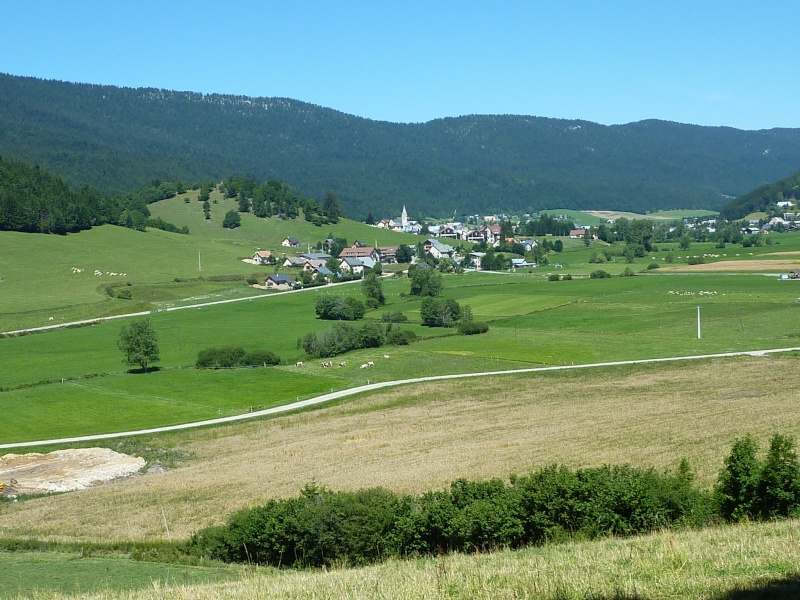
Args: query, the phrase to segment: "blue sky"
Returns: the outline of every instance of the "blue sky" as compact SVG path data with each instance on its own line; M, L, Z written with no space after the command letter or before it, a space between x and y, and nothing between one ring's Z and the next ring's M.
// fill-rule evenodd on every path
M784 1L536 1L343 1L137 0L125 2L114 0L0 0L3 28L0 38L0 72L66 81L255 96L289 97L372 119L400 122L422 122L437 118L470 114L519 114L617 124L652 118L704 125L756 129L800 126L800 84L796 30L800 19L800 1Z

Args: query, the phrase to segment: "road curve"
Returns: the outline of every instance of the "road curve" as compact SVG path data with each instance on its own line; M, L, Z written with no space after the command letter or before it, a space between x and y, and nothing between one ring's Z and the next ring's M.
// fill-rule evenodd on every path
M697 360L745 356L762 356L778 353L800 351L800 347L784 348L675 357L631 360L573 365L563 365L506 370L430 376L374 383L325 394L309 399L267 409L237 415L182 424L133 431L14 443L0 444L0 449L8 449L92 441L134 436L181 430L228 423L284 413L328 402L333 400L366 392L403 385L443 380L553 371L668 362Z

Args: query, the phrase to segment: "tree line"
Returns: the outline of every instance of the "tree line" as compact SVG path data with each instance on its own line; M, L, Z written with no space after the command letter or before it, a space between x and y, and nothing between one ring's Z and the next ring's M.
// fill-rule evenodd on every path
M654 121L608 126L582 121L507 115L473 115L415 124L376 122L295 100L66 83L0 74L0 154L51 168L74 186L91 185L105 194L120 193L142 185L156 177L167 180L218 181L228 173L245 172L261 180L276 176L307 196L322 198L331 181L352 216L363 218L369 213L391 215L399 209L397 199L402 197L412 214L434 217L492 212L528 212L563 206L581 209L603 208L641 212L680 207L717 209L731 197L794 172L800 162L800 130L743 131Z

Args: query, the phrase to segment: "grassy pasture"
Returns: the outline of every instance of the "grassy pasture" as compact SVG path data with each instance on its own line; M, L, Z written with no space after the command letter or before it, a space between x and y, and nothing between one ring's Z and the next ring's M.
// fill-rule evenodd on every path
M222 565L198 567L174 565L131 560L126 557L85 557L78 553L71 554L53 553L5 553L0 556L0 576L3 582L2 598L46 598L56 594L83 596L103 593L141 590L145 593L150 593L154 587L189 586L213 582L239 580L243 574L241 568Z
M274 267L263 267L241 262L259 248L270 248L282 255L306 250L308 245L324 240L331 233L352 242L357 238L382 245L416 244L418 237L383 230L346 220L325 228L317 227L303 220L259 219L248 213L242 215L242 227L233 230L221 227L224 212L237 206L233 200L221 200L212 207L213 221L204 221L200 202L185 204L181 196L150 205L152 213L178 225L188 225L192 235L173 234L155 229L142 232L109 225L66 236L28 234L16 232L0 232L0 291L3 301L0 317L0 331L59 323L176 305L188 298L221 299L262 294L240 282L218 282L199 279L225 275L256 276L263 278L274 271ZM132 301L113 298L106 293L106 286L127 287L132 293ZM279 243L291 234L303 242L300 249L283 248ZM74 274L73 267L84 270ZM199 220L194 218L199 210Z
M334 225L316 226L302 218L283 220L278 218L264 219L257 218L251 213L241 213L241 226L233 230L221 227L224 216L229 210L238 210L238 200L226 199L218 192L211 192L211 220L205 220L201 202L197 201L198 191L191 192L149 205L153 217L159 217L180 227L184 225L190 228L191 236L206 240L223 242L244 250L244 256L251 256L256 248L268 249L282 253L295 251L280 244L288 236L296 237L301 243L300 251L306 251L308 246L324 240L332 233L337 237L342 237L352 244L357 238L371 246L377 241L379 246L405 244L416 245L421 239L417 236L385 230L345 219ZM186 198L190 199L189 203L184 202ZM218 204L212 204L215 198Z
M333 324L314 319L313 303L318 294L361 294L358 284L209 307L157 313L151 317L159 337L164 371L148 374L128 374L115 345L122 322L114 321L87 327L0 340L0 382L6 419L16 425L0 436L6 442L125 430L199 420L280 404L310 395L365 383L418 376L519 368L537 365L572 364L798 346L800 327L795 318L799 307L794 283L756 274L661 274L638 277L550 282L530 275L478 273L446 277L444 294L472 307L476 319L491 322L490 332L479 337L454 335L453 330L423 327L413 322L419 319L419 299L407 296L408 280L389 278L384 285L389 304L382 311L400 310L413 321L407 326L426 338L410 346L350 353L347 368L322 369L316 361L309 361L295 341L307 332L329 328ZM273 350L289 364L283 367L222 373L184 369L194 364L199 349L230 345ZM703 339L697 340L696 306L701 306ZM357 365L370 359L378 366L365 373ZM293 366L297 359L307 363L301 371Z

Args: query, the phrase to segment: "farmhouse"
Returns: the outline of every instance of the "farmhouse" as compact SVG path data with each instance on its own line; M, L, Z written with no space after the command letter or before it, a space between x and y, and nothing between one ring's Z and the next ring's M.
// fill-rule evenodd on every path
M379 247L377 248L379 256L381 262L385 264L391 264L396 263L396 254L399 246L386 246L384 247Z
M343 248L339 255L339 258L361 258L368 257L377 262L377 261L381 260L377 249L372 247L354 248Z
M290 236L288 237L287 237L282 241L281 245L285 247L299 247L300 243L298 239L294 237Z
M518 268L535 267L538 265L534 262L529 262L523 258L511 258L511 267L514 269Z
M265 288L273 290L287 290L294 289L296 285L294 280L285 274L270 274L265 281Z
M368 257L364 259L345 257L346 258L341 258L339 267L342 273L349 273L354 275L363 274L365 267L364 260L369 260ZM374 261L371 261L374 267Z
M268 264L272 254L269 250L259 250L252 255L251 260L259 264L264 265Z
M304 257L298 256L291 256L285 258L282 264L285 267L303 267L308 259Z
M452 258L455 250L452 246L440 243L439 241L431 238L425 241L423 245L426 252L430 253L436 260L446 257Z

